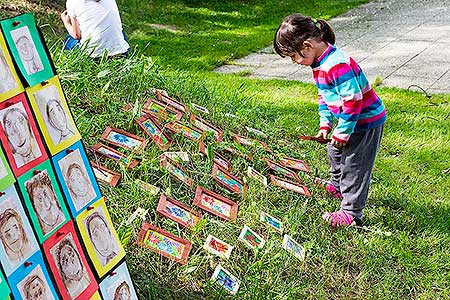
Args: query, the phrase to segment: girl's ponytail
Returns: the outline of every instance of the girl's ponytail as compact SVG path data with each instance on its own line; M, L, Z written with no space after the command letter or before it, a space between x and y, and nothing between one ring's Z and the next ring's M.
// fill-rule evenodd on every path
M335 34L332 28L325 20L321 19L320 19L316 21L316 25L319 29L320 33L320 38L325 42L327 42L333 45L335 44Z

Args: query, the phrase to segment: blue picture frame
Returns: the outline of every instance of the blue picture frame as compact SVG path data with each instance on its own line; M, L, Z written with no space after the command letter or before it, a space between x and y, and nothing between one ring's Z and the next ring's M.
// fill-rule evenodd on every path
M103 299L115 299L114 295L122 289L127 289L128 287L128 292L131 300L138 300L136 292L129 273L128 268L125 261L118 266L115 270L108 275L101 281L99 285L100 289Z
M60 152L51 159L57 176L60 182L64 194L67 200L70 211L74 219L80 212L81 212L94 202L101 198L101 194L100 189L89 161L81 141L79 141L71 146Z

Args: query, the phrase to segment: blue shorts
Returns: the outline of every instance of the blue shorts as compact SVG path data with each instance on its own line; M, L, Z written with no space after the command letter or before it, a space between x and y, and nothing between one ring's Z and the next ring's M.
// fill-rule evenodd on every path
M80 40L74 38L69 34L68 33L64 40L64 50L71 51L71 50L79 48L80 44ZM123 30L123 35L126 42L129 43L129 40L125 32ZM129 53L129 49L124 53L119 55L122 55L126 57Z

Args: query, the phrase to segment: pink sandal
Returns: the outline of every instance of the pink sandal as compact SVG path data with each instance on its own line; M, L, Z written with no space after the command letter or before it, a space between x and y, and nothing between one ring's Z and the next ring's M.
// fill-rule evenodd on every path
M340 200L344 198L343 197L341 193L336 189L334 185L331 184L331 182L324 180L318 177L317 176L314 180L314 184L321 187L325 186L325 190L333 197Z
M356 218L352 216L348 213L342 210L338 210L340 211L332 212L328 212L324 213L322 217L330 226L334 228L342 226L345 227L352 226L356 226L354 225L360 226L361 224L361 220Z

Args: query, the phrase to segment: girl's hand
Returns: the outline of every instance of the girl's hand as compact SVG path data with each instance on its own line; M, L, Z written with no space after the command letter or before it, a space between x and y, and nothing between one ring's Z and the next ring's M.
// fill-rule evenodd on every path
M318 138L327 139L330 131L326 129L320 129L317 134L316 137Z
M346 142L342 142L335 140L332 136L331 143L334 147L341 148L345 147L347 143Z
M63 11L61 14L61 18L64 24L70 24L70 16L68 14L67 10Z

